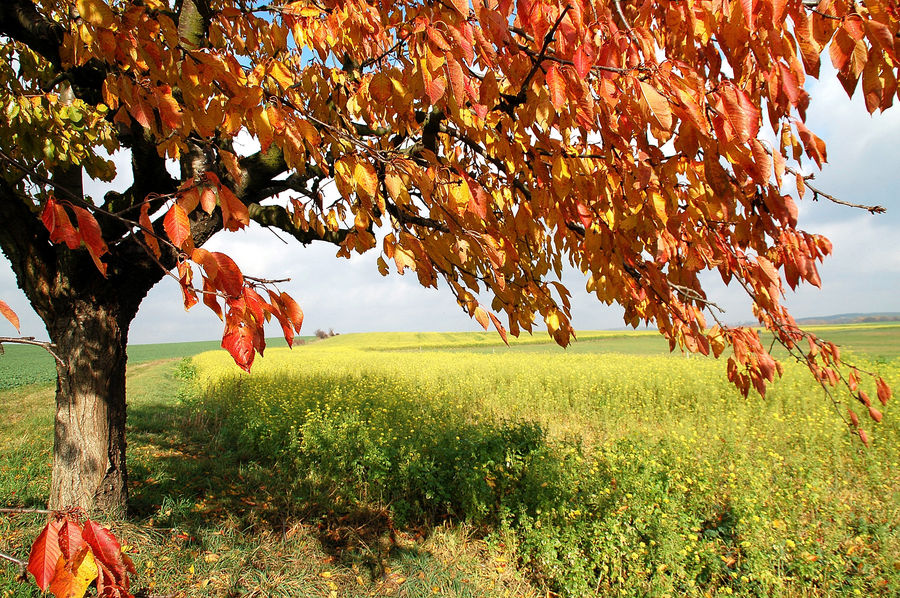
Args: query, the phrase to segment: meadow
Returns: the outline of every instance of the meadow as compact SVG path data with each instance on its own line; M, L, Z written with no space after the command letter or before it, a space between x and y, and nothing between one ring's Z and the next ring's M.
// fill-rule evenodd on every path
M725 379L723 362L666 352L666 344L653 333L588 332L566 352L533 337L503 347L495 335L427 333L344 335L293 349L270 349L248 377L220 351L134 365L129 371L132 514L112 527L129 543L138 567L137 587L172 595L399 596L900 596L900 426L889 404L883 424L868 423L873 447L867 450L851 437L832 406L801 367L793 364L765 397L741 398ZM30 385L0 392L7 420L0 424L0 497L6 506L40 506L46 497L51 413L46 385ZM878 369L896 388L900 383L900 324L829 327L820 331L863 367ZM0 520L0 552L22 554L37 524L27 514ZM9 571L0 571L0 596L30 595Z

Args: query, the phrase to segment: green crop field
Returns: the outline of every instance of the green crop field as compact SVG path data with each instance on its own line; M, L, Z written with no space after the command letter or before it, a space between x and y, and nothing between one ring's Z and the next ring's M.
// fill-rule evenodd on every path
M723 362L666 351L667 345L652 332L586 332L565 352L535 336L505 346L492 334L405 333L344 335L289 350L272 347L247 376L220 350L185 359L144 362L129 369L129 462L133 487L130 518L110 524L129 545L138 568L136 587L179 596L436 596L900 596L900 422L889 404L883 423L866 422L873 444L867 451L848 432L835 409L799 364L791 364L765 397L741 398L725 379ZM47 493L52 389L33 384L0 392L6 418L0 433L0 506L40 506ZM900 386L900 325L877 324L817 328L863 369L877 369L894 388ZM0 552L24 555L38 523L24 515L0 521ZM15 581L13 569L0 572L0 595L38 595Z

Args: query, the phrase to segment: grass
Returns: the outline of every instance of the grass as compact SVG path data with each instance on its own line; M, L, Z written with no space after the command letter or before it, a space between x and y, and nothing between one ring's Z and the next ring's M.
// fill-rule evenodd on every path
M274 595L295 596L545 596L548 589L561 595L839 596L900 594L900 427L888 408L883 425L871 426L874 448L862 452L804 373L793 367L766 398L737 399L717 361L661 354L653 335L579 334L578 351L560 352L534 340L504 347L489 335L343 335L291 351L272 350L244 376L219 353L204 353L187 362L171 360L131 365L129 372L129 440L132 501L128 520L110 523L129 545L138 568L137 587L184 596ZM46 387L29 386L0 392L6 418L0 425L0 495L8 506L37 506L46 501L52 394ZM849 353L883 372L895 388L900 382L896 329L885 325L827 330ZM0 519L0 551L23 556L40 523L32 515ZM37 595L0 567L0 596Z

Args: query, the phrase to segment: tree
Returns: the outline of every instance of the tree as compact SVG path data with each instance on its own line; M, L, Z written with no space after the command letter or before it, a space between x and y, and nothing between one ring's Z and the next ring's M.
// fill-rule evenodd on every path
M837 347L799 329L780 302L784 284L820 283L815 264L832 250L826 238L797 229L797 204L785 188L824 197L803 173L802 162L825 163L826 146L805 124L805 76L817 76L825 48L848 95L861 86L869 112L888 109L897 93L900 10L893 1L850 2L785 0L661 2L496 0L432 2L193 0L5 0L0 7L0 100L6 118L0 123L0 242L27 297L46 324L59 365L51 505L117 510L126 503L124 350L129 325L147 291L172 270L182 289L186 308L202 301L224 320L223 345L246 370L264 346L263 324L274 316L290 342L303 321L300 307L273 282L245 276L230 257L201 249L211 235L255 222L287 232L302 244L318 241L336 244L339 257L378 248L380 272L413 270L423 286L446 285L470 316L504 336L532 330L538 313L555 340L565 346L572 336L567 289L558 281L565 263L580 269L600 301L623 305L627 324L655 323L674 347L718 356L728 348L728 376L742 392L760 391L782 370L753 329L721 325L697 275L710 269L747 291L759 321L828 388L842 383L880 419L858 384L860 372L842 367ZM99 199L84 196L83 175L110 181L115 172L108 153L129 150L134 182ZM260 142L260 152L240 156L234 138L247 132ZM891 392L879 378L879 398L885 403Z

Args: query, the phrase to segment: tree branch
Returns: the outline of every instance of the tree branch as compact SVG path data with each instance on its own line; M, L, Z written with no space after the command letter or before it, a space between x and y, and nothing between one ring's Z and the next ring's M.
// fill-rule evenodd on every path
M290 234L302 244L307 245L314 241L323 241L338 245L342 243L350 231L346 229L341 229L337 231L325 231L321 236L312 228L305 230L295 225L286 209L279 205L263 206L255 203L248 206L250 218L262 226L276 228Z
M0 337L0 353L3 353L2 345L5 343L12 344L21 344L41 347L51 354L60 365L65 366L65 363L54 350L57 346L50 342L42 341L38 341L33 337Z

